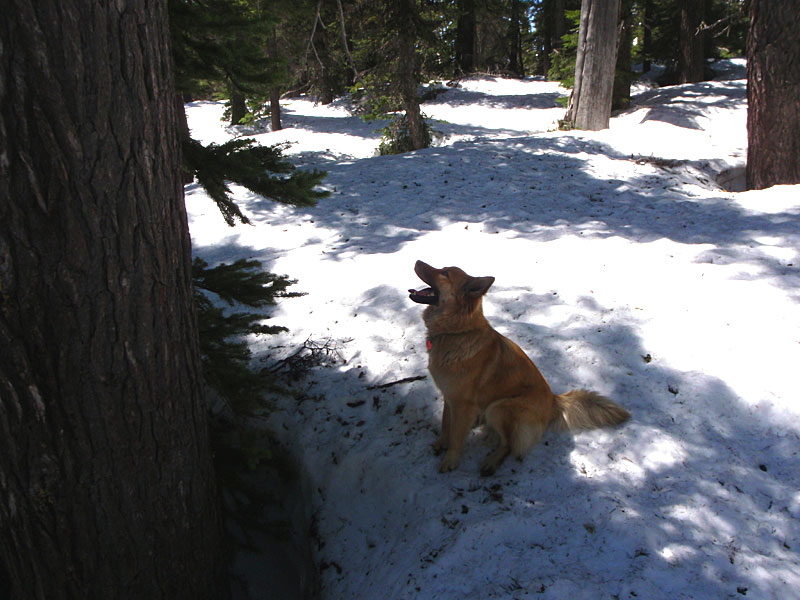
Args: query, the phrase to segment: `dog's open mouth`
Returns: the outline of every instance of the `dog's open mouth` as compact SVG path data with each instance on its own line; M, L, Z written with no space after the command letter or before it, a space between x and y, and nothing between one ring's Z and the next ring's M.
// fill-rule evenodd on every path
M415 302L425 304L437 304L439 297L437 292L432 287L428 287L419 290L409 289L409 298Z

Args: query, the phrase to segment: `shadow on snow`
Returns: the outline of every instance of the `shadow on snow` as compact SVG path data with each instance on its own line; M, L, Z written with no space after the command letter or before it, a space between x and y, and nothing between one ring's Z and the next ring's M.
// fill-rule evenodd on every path
M601 237L619 237L643 243L665 238L683 244L709 244L715 248L704 252L710 262L716 257L719 265L739 261L757 265L765 277L776 278L787 291L800 288L800 276L793 262L782 261L760 250L762 236L780 237L782 245L800 249L800 213L793 211L767 214L748 211L726 197L694 199L675 187L682 182L681 170L640 168L632 178L625 171L637 157L621 155L600 142L569 137L528 136L477 143L459 143L449 147L428 149L403 155L378 157L324 166L330 171L325 184L333 189L332 196L320 202L330 204L329 210L300 209L285 218L290 221L302 216L341 233L340 242L326 249L326 260L336 260L351 253L394 253L405 244L452 223L463 223L487 232L543 241L578 232ZM620 166L621 178L599 179L590 172L585 155L603 155ZM274 217L273 202L251 195L241 204L257 218ZM504 210L505 199L513 197L517 211ZM405 196L416 198L414 203L402 202Z
M572 434L551 433L520 462L509 459L491 479L478 477L478 465L493 444L475 432L467 444L461 466L451 474L439 475L430 445L438 434L441 398L430 380L370 392L361 365L315 371L313 388L320 396L300 406L312 427L328 425L334 430L321 442L330 456L329 478L314 499L317 507L345 501L349 510L336 518L348 523L346 540L333 535L324 540L323 558L346 556L350 547L366 547L386 555L355 566L343 561L325 575L328 583L353 577L362 582L364 594L380 591L388 598L405 597L410 588L424 595L426 587L441 576L452 594L490 598L595 598L598 585L616 597L688 597L699 590L707 597L735 597L745 591L754 597L775 597L776 589L789 593L800 534L796 489L800 485L797 432L765 414L756 415L721 380L681 372L643 359L648 354L627 315L616 315L589 297L578 301L585 318L568 320L553 328L528 323L525 318L562 305L561 300L549 294L488 300L499 307L492 324L515 339L530 354L557 393L583 384L589 368L608 394L633 411L632 421L619 428ZM381 290L379 303L366 303L360 310L388 320L407 299L396 290L396 302L386 302L387 290ZM492 581L475 581L474 570L496 573ZM339 530L342 522L321 523L321 531ZM424 355L421 343L407 351ZM769 572L761 565L762 557L770 557ZM415 565L402 560L419 555ZM378 542L392 539L389 549Z

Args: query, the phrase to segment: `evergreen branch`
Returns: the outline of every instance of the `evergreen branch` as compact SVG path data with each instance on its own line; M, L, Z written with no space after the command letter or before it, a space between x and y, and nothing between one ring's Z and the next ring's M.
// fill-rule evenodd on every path
M265 324L266 316L260 313L239 311L228 314L210 301L207 292L213 293L230 305L236 302L256 308L275 304L276 298L302 295L285 291L296 281L261 270L260 261L240 259L232 264L224 263L212 268L199 257L193 261L193 273L203 369L207 382L229 405L236 416L243 416L265 407L264 393L270 391L283 392L283 388L269 373L253 371L250 365L252 355L245 337L251 335L267 335L286 331L285 327Z
M235 139L221 145L211 144L204 146L195 140L189 139L184 142L184 156L187 168L197 177L198 182L216 203L228 225L233 226L237 220L246 224L250 222L233 200L226 181L233 181L266 198L297 206L313 206L317 200L327 196L328 192L314 189L327 174L323 170L295 171L293 165L281 155L282 146L260 146L252 139ZM276 177L272 173L289 176Z
M231 264L223 263L211 269L203 259L195 258L193 265L193 279L196 286L214 293L231 306L236 302L256 308L276 304L276 298L296 297L304 294L297 292L286 292L287 288L297 282L286 277L261 270L261 263L256 260L240 259Z
M264 50L268 38L273 28L273 20L244 3L234 0L207 0L203 2L186 2L182 0L168 0L177 86L183 92L201 89L205 83L231 81L241 91L254 94L265 93L280 77L273 60L269 60Z

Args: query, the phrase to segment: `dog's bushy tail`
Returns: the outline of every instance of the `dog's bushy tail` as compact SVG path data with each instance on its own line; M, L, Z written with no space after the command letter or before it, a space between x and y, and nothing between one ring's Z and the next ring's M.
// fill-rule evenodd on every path
M555 396L557 411L551 426L555 429L568 430L588 429L619 424L629 419L630 413L625 409L604 396L588 390L579 389Z

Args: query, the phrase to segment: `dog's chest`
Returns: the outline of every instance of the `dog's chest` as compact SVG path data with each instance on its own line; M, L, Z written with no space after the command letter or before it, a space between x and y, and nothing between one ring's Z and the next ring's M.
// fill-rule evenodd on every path
M437 343L434 339L429 347L428 362L428 369L436 385L443 395L447 396L452 394L463 393L463 388L469 387L478 370L474 364L474 353L468 351L472 349L446 343Z

